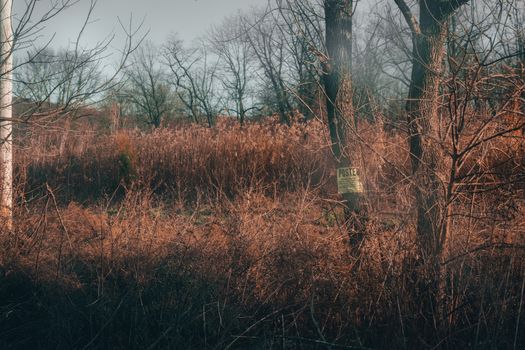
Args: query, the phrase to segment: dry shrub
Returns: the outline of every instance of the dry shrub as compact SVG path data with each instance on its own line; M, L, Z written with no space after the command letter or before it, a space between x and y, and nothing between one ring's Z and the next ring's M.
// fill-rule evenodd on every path
M18 147L17 166L20 180L25 182L25 193L31 193L46 183L57 189L63 198L81 200L110 196L122 185L128 188L134 185L153 189L158 193L171 194L173 198L195 200L199 194L211 199L224 195L231 197L250 188L262 189L269 193L301 188L311 181L317 184L321 183L325 168L330 159L322 125L315 121L308 124L299 124L289 127L270 121L263 123L250 123L242 127L228 120L222 120L212 129L196 125L179 129L159 129L146 134L136 131L122 131L113 136L88 134L71 137L67 131L60 137L51 133L40 138L29 138Z
M94 132L86 131L76 131L68 129L44 130L37 129L29 131L23 138L18 139L15 148L15 181L21 196L28 200L43 194L46 190L46 184L55 190L60 197L65 199L72 198L82 199L87 198L97 198L103 195L113 193L118 187L121 181L119 154L112 140L106 136L97 136Z
M318 336L311 327L311 309L328 326L327 334L344 326L349 321L333 306L346 303L346 293L338 294L339 279L348 273L345 244L341 244L342 234L335 226L325 227L315 224L320 214L318 199L305 191L302 197L290 196L282 200L266 197L258 192L247 193L234 202L213 206L196 207L190 211L181 204L168 208L154 200L150 192L128 192L123 201L109 211L102 208L83 208L73 203L61 210L43 202L41 215L20 212L17 222L24 222L5 247L1 292L11 316L3 321L3 329L11 330L0 337L0 342L19 342L20 346L76 347L88 344L102 348L143 348L158 341L166 348L179 347L202 348L205 341L220 347L230 344L241 349L247 341L234 336L243 333L256 337L259 343L273 338L276 329L287 328L284 336L291 337L297 332L303 336ZM46 306L42 313L14 305L20 300ZM10 294L13 289L23 287L28 293ZM57 337L45 338L44 333L58 330ZM32 322L26 322L19 314L31 314ZM286 324L278 324L282 317Z
M368 220L368 236L359 258L350 255L345 233L337 222L342 219L342 210L330 200L324 200L317 191L304 190L272 198L259 191L248 191L234 199L211 204L198 203L188 206L182 202L166 203L158 200L151 190L128 191L118 205L85 207L72 203L64 208L56 207L50 194L35 205L33 212L17 210L18 228L3 245L0 280L1 309L4 317L0 320L0 343L16 348L117 348L121 349L166 348L289 348L320 349L336 344L343 347L396 348L413 347L417 338L419 301L407 280L418 276L412 263L415 251L409 227L399 223L389 224L379 218ZM523 300L522 284L525 271L523 250L489 248L450 258L445 268L443 309L439 316L436 342L450 348L463 348L474 345L479 348L512 348L516 327L523 327L523 317L517 311ZM517 337L518 346L525 339Z
M269 191L278 190L293 190L301 187L308 181L312 180L312 174L318 174L313 180L318 182L326 162L326 152L323 152L322 127L319 123L313 122L308 125L296 124L290 127L268 122L264 124L252 123L241 127L237 124L223 120L213 129L197 126L172 131L168 130L158 130L135 143L137 156L141 165L137 170L140 178L150 183L151 188L172 190L194 197L198 191L215 198L217 193L225 194L230 197L251 188L261 189Z
M27 201L16 208L17 232L5 234L0 257L0 348L98 348L102 349L185 348L289 348L293 349L358 348L419 348L421 299L413 281L421 276L417 269L408 157L404 135L386 132L380 123L361 123L353 161L361 168L367 192L365 200L369 212L366 239L358 257L349 252L342 208L335 193L334 169L323 126L316 121L287 127L268 122L240 126L222 119L214 129L193 126L182 129L162 129L147 133L129 130L110 135L47 133L24 141L17 151L19 189ZM523 348L525 259L524 210L518 179L524 162L522 143L493 140L472 159L472 164L493 177L515 179L488 193L463 191L455 205L452 229L443 267L442 294L436 309L436 333L431 341L438 348ZM516 163L497 174L489 174L501 157L500 150ZM92 200L80 205L69 200ZM493 199L495 192L506 200Z

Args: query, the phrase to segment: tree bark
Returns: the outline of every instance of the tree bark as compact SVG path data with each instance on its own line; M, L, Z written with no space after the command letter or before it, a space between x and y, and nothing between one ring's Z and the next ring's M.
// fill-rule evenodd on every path
M12 62L12 56L13 34L11 22L11 14L12 0L2 0L0 4L0 65L0 147L1 188L0 203L0 227L9 231L12 229L13 193L12 174L13 170L12 159Z
M345 148L348 141L348 127L353 124L352 87L351 81L352 59L352 22L353 0L324 0L326 35L327 62L323 62L323 76L326 100L328 125L331 139L333 153L340 168L353 166ZM351 244L355 246L359 246L364 236L364 227L360 207L361 194L357 192L343 194L346 210L346 214Z
M438 120L440 70L444 53L445 24L433 18L428 6L422 5L420 9L420 25L421 31L414 36L411 82L406 106L409 135L409 145L413 176L416 182L415 191L417 210L417 228L418 242L424 258L434 255L439 255L442 247L440 243L442 235L442 211L439 200L442 190L437 173L440 169L439 163L441 158L434 141Z
M419 0L419 21L414 16L404 0L394 0L398 6L412 32L412 64L411 81L406 106L410 155L417 217L416 222L416 233L419 255L416 266L420 273L414 288L415 296L421 300L421 314L424 319L422 325L424 332L423 336L428 342L435 333L437 321L436 307L438 303L441 277L441 261L448 228L447 221L448 213L445 193L446 189L439 177L439 172L445 169L444 156L440 148L438 131L439 119L439 86L441 79L441 72L445 51L445 40L447 33L447 21L456 10L469 0L455 0L441 1Z
M409 135L409 145L413 176L414 176L417 211L417 228L418 242L423 258L440 255L446 238L446 217L443 204L440 200L444 195L444 190L438 175L443 165L441 163L443 159L436 141L438 137L437 127L439 122L439 88L441 69L445 51L444 46L447 30L447 21L459 6L467 2L467 0L434 1L426 0L419 0L420 10L418 24L403 0L395 0L412 30L413 41L411 82L406 106Z

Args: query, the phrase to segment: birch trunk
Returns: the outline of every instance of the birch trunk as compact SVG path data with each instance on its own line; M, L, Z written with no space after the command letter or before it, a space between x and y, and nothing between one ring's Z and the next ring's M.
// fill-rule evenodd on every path
M13 35L11 21L11 14L12 0L1 0L0 17L0 95L0 165L1 171L0 178L1 182L0 209L0 227L10 231L12 227L13 193L12 176L13 167L12 162L12 55Z

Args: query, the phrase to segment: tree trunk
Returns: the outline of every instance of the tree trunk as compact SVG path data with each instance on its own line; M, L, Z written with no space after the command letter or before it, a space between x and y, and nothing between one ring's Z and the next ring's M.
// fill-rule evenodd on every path
M352 58L352 22L353 0L325 0L324 4L326 32L326 45L328 60L323 63L324 77L323 75L326 98L327 117L333 152L339 168L352 166L345 147L348 141L347 128L353 124L352 87L351 80ZM345 201L347 222L349 226L350 241L353 246L358 246L363 239L364 229L363 221L360 214L360 202L361 194L356 192L342 194Z
M441 69L444 53L444 42L446 31L445 17L439 21L437 16L431 12L432 7L422 4L420 10L420 24L421 32L414 35L414 45L412 57L412 68L411 83L406 108L409 133L409 145L413 176L416 184L415 189L416 203L418 212L417 219L417 228L418 242L423 258L440 254L445 233L443 229L443 209L439 198L443 198L443 190L437 173L441 170L440 162L443 158L435 142L437 135L439 99L439 86Z
M445 170L444 157L438 143L439 109L439 86L445 49L444 44L447 32L447 22L450 16L463 4L469 0L457 0L441 1L419 0L419 24L404 0L395 0L412 32L413 45L411 82L406 107L409 136L409 146L416 208L417 212L416 233L419 250L419 258L416 263L419 273L418 279L414 286L415 297L421 300L421 315L424 319L419 323L423 328L423 337L428 343L436 332L437 318L436 307L439 301L441 274L441 260L448 229L447 220L448 213L444 186L439 177L439 172Z
M291 124L288 112L291 110L287 108L285 100L286 98L282 88L282 82L278 82L274 76L271 76L270 79L274 90L276 94L277 104L281 124L285 124L290 126Z
M246 112L244 108L244 102L243 104L242 94L239 93L238 96L239 96L238 107L238 112L240 125L243 126L244 124L245 116Z
M12 174L13 169L12 160L12 52L13 36L11 22L11 14L12 0L2 0L0 11L0 84L0 167L1 171L0 178L1 184L0 209L0 228L10 231L12 228L13 193Z

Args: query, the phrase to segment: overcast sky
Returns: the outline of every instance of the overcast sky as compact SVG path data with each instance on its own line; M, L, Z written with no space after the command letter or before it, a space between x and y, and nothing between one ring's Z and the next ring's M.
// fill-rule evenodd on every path
M240 10L248 10L255 6L264 6L268 0L110 0L98 0L95 10L92 16L92 22L85 32L83 45L91 45L103 39L113 32L117 34L122 32L117 18L128 24L131 15L134 23L138 24L144 20L143 32L149 31L149 39L159 44L163 43L171 33L178 33L180 38L189 41L205 34L212 24L219 24L226 16L234 14ZM74 41L89 8L90 0L79 0L79 3L68 9L46 24L46 28L41 34L40 42L43 42L54 34L53 47L66 47L70 41ZM51 3L58 0L41 0L36 11L35 19L49 8ZM14 14L19 16L24 7L25 1L14 0Z

